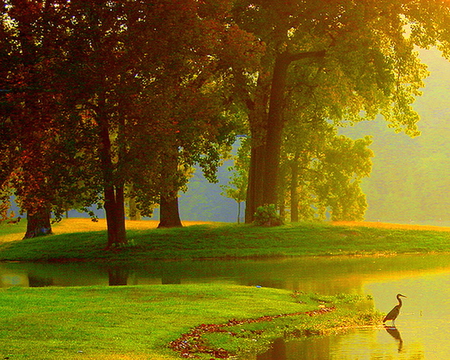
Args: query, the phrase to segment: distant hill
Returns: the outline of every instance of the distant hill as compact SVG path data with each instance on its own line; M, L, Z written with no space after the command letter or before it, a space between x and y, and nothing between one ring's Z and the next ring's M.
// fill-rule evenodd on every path
M210 183L205 179L200 170L197 170L193 177L188 184L188 191L182 194L179 200L180 208L180 215L182 220L201 221L237 222L237 204L234 200L220 195L223 191L220 185L227 185L230 174L227 167L232 166L232 161L227 161L224 165L219 168L218 177L219 182L215 184Z
M403 134L395 134L393 130L388 128L386 123L382 118L372 122L364 122L350 128L342 128L342 133L354 138L370 135L374 136L371 148L375 154L371 177L363 181L363 189L367 196L369 206L365 216L367 221L395 222L437 225L450 225L450 63L441 57L437 50L420 51L421 58L428 66L431 74L426 80L426 86L423 90L423 95L415 102L414 107L421 117L419 124L421 135L413 139Z

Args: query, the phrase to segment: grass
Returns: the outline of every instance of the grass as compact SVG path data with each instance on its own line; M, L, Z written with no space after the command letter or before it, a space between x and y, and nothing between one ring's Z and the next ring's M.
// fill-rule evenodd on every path
M316 311L324 306L336 306L336 311L321 315L313 316L302 314L287 318L279 318L274 321L235 326L239 336L230 336L225 333L204 334L203 343L213 348L219 346L232 353L263 350L273 338L283 335L289 329L290 333L299 335L325 333L331 329L379 322L379 316L370 310L355 311L356 305L368 303L364 299L352 296L329 297L322 299L306 294L293 294L285 290L227 285L209 285L157 285L153 286L46 288L12 288L0 290L0 334L2 341L0 348L0 358L41 360L46 359L178 359L180 355L168 347L169 343L199 324L220 324L231 319L244 319L295 312ZM202 359L210 359L211 355L199 354Z
M19 240L22 238L26 231L26 221L21 220L18 224L8 224L5 222L0 222L0 242Z
M266 349L277 339L281 337L287 340L294 338L328 334L332 332L341 332L351 328L366 326L373 326L381 321L381 315L367 308L367 301L362 297L353 295L322 296L303 294L293 294L297 301L305 306L313 309L305 314L290 316L284 316L271 318L267 321L251 321L247 324L243 325L239 323L233 326L226 326L220 331L206 334L207 344L212 344L216 348L222 347L233 353L248 353L251 358L262 349ZM263 320L269 317L264 316Z
M85 231L99 225L87 219L67 219L54 227L55 235L40 238L17 241L8 241L5 236L11 236L10 227L23 225L1 225L0 260L40 261L138 261L156 259L182 259L299 256L395 254L410 253L450 252L450 230L433 227L407 227L398 225L368 226L356 223L327 224L321 223L307 223L291 224L278 227L266 228L249 225L240 225L213 223L195 225L174 229L155 229L155 223L143 221L129 223L127 235L129 240L129 245L121 249L113 251L105 251L106 231Z
M224 331L203 333L196 348L223 348L230 353L255 353L263 350L276 338L282 336L301 336L326 333L331 330L377 323L381 317L370 308L364 308L365 300L354 296L346 295L325 298L306 294L293 294L285 290L217 284L155 285L150 287L130 286L120 287L20 288L0 289L0 358L33 359L158 359L167 360L180 358L180 354L169 348L169 344L203 324L213 324L220 328L231 319L255 319L268 316L271 321L249 322L226 327ZM303 223L271 228L262 228L248 225L210 224L194 225L179 229L155 229L155 223L149 222L128 223L129 245L116 251L105 251L106 233L103 223L92 223L85 219L68 219L54 227L55 235L35 239L19 240L25 229L25 222L16 225L0 224L0 260L45 261L144 261L154 259L174 259L316 255L354 255L387 253L450 252L450 232L445 229L414 229L397 226L376 227L350 223L334 224ZM320 310L324 306L333 306L337 310L309 317L305 312ZM300 313L290 317L273 317L281 313ZM211 359L212 355L199 354L201 359Z
M101 231L105 231L107 227L105 218L94 222L89 219L83 218L72 218L70 219L64 219L60 222L53 225L53 232L58 235L84 232ZM11 241L21 240L26 230L26 219L16 224L0 223L0 241L6 242ZM148 230L157 228L159 222L151 220L147 221L136 221L126 220L126 228L129 230ZM207 224L209 222L182 221L184 226Z

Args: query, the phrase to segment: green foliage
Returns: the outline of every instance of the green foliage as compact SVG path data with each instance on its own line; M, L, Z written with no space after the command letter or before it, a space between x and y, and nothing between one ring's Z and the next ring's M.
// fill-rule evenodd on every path
M421 1L384 1L366 3L342 1L338 3L319 0L312 2L291 1L287 3L265 2L254 3L246 0L241 0L235 10L236 21L245 29L256 34L266 43L266 53L261 62L262 71L250 75L240 86L248 91L244 98L247 105L254 146L252 164L258 164L258 174L250 178L250 186L256 188L252 193L262 193L262 201L256 196L256 206L276 201L276 186L262 186L259 181L272 185L279 176L277 166L281 143L278 137L285 124L285 114L289 112L298 114L297 119L304 122L327 121L335 125L350 124L366 119L373 119L380 113L397 132L402 131L411 136L418 136L417 123L420 117L412 106L428 73L415 50L415 46L438 45L445 55L449 54L448 24L450 20L450 7L439 0L435 0L425 3ZM365 203L359 195L358 207L363 208ZM335 209L337 217L345 216L341 210ZM246 207L254 209L253 199Z
M283 220L277 212L276 208L274 204L270 204L268 205L260 206L255 213L254 218L254 223L259 226L278 226L283 225Z
M223 148L230 145L236 124L230 113L233 71L248 71L255 69L262 46L253 35L230 23L228 3L212 6L194 0L138 2L112 2L104 0L86 3L62 0L45 2L45 6L35 6L31 3L2 2L0 85L0 107L9 110L1 113L1 134L9 141L1 142L2 157L0 165L0 187L12 178L19 205L30 213L53 206L58 214L70 207L85 208L94 203L104 204L110 227L110 242L124 242L123 192L127 185L133 184L133 195L139 203L143 214L163 197L175 197L179 189L184 189L189 178L188 169L197 162L210 181L214 181Z
M450 186L447 180L450 176L450 148L446 139L450 137L447 114L450 71L450 62L442 57L437 49L432 49L425 51L420 51L420 56L427 65L431 74L425 81L424 94L414 102L414 107L421 117L419 124L421 135L412 139L402 134L395 134L391 129L387 128L380 117L374 121L360 123L353 127L344 128L339 132L355 139L370 133L373 140L371 147L375 154L373 161L374 165L370 177L362 181L362 188L367 197L368 207L365 216L366 220L375 221L437 225L445 226L449 225L450 213L450 199L447 195L450 191Z
M367 206L366 199L360 186L362 177L369 177L372 166L371 159L374 154L368 147L372 142L370 138L366 137L362 139L352 140L343 136L336 136L330 141L330 145L324 150L323 159L317 167L317 173L325 174L323 181L313 185L318 196L319 202L324 207L329 207L331 214L331 219L335 221L362 221Z
M223 187L225 191L225 195L233 199L237 202L241 202L245 201L246 195L246 191L248 183L249 157L250 146L250 142L248 138L246 138L241 141L236 155L232 157L234 162L233 166L228 169L231 173L231 177L228 186Z
M314 119L310 121L302 117L289 113L291 117L286 125L282 165L285 186L279 190L289 202L291 213L298 209L298 219L292 221L320 219L324 219L328 216L333 220L359 221L363 219L367 205L365 197L360 185L363 178L369 176L372 168L371 158L375 155L369 147L372 142L370 137L354 140L348 137L339 135L336 129L326 121L311 114Z
M237 213L238 223L240 223L241 203L245 201L247 193L248 183L249 159L250 141L247 137L241 141L236 155L232 157L234 164L228 169L231 173L231 177L227 185L222 186L223 191L222 195L226 196L234 200L238 203L238 215Z

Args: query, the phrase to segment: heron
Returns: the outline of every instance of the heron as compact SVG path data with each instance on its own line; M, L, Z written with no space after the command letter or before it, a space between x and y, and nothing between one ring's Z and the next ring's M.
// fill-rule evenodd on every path
M405 297L405 298L407 297L401 294L397 294L396 297L398 301L398 305L397 305L387 314L383 320L383 324L384 323L389 320L392 320L392 323L395 327L395 320L398 316L400 312L400 310L402 306L402 302L401 297Z

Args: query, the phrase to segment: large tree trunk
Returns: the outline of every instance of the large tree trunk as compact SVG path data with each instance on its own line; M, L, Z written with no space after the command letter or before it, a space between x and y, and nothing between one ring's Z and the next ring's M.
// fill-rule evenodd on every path
M157 228L164 228L183 227L180 219L178 201L178 197L176 193L171 195L161 196L160 207L160 222Z
M108 240L107 245L108 248L127 243L126 235L125 220L124 193L124 189L123 186L117 187L110 185L105 188L105 202L104 206L106 215Z
M263 171L264 167L264 146L253 147L252 145L251 153L249 175L246 200L245 219L245 223L252 223L254 220L254 215L258 207L263 205L263 179L261 175Z
M50 210L46 207L44 207L39 209L33 213L27 213L27 229L25 234L24 239L28 238L32 238L45 235L52 234L52 231L50 219Z
M167 153L164 160L165 164L161 175L164 183L165 182L164 188L161 192L160 203L160 222L157 228L164 228L183 227L180 218L178 202L178 185L176 180L178 171L178 150L175 146L172 153Z
M303 53L291 54L287 52L280 54L276 57L271 81L271 85L268 116L266 121L260 116L250 116L251 131L253 138L259 132L264 134L261 142L265 147L262 155L259 151L252 151L252 155L249 175L249 184L248 189L251 193L247 195L246 223L252 222L255 209L262 205L277 204L277 187L284 121L283 116L285 90L289 65L294 61L309 58L323 58L325 55L325 51L313 51ZM264 93L265 89L261 81L258 85L257 95L255 101L255 105L260 104L264 112L267 102L260 100L265 98L261 93ZM257 170L255 167L257 163L261 168ZM256 182L263 184L261 188ZM254 160L253 156L259 157Z
M247 224L253 222L256 209L260 206L268 204L277 204L277 180L283 127L284 123L282 117L287 71L290 62L288 57L281 54L276 58L271 85L270 98L263 94L269 90L265 81L258 81L258 88L253 111L252 110L250 122L254 125L251 128L253 141L252 145L247 194L245 220ZM269 103L269 112L267 116L267 103Z
M255 93L255 97L253 101L248 101L250 129L251 133L251 149L247 191L246 198L245 219L245 223L252 223L254 220L254 215L258 207L263 205L263 180L262 176L264 168L264 158L267 115L267 109L269 98L269 94L271 79L263 74L259 74Z
M125 224L124 183L114 179L114 166L112 156L112 148L109 130L109 122L106 114L100 112L98 119L100 128L99 138L100 142L100 154L103 176L105 201L104 206L106 215L108 240L107 243L107 248L110 248L127 243ZM106 106L105 96L101 96L99 100L99 108L103 110Z
M282 136L284 124L283 114L284 104L284 96L286 84L287 70L290 63L290 59L287 53L283 53L278 55L275 61L273 75L271 92L269 108L268 121L265 146L265 154L264 171L262 175L264 180L263 191L263 204L277 204L277 187L282 140Z

